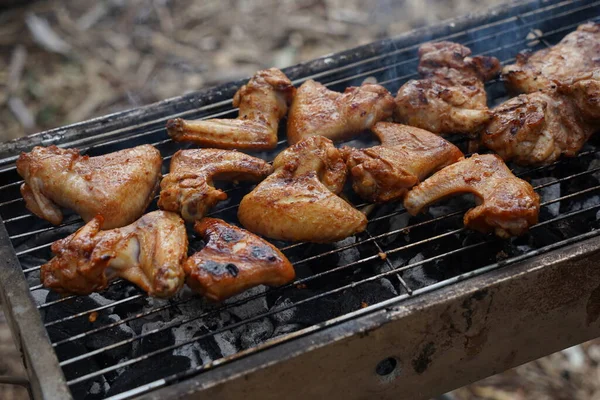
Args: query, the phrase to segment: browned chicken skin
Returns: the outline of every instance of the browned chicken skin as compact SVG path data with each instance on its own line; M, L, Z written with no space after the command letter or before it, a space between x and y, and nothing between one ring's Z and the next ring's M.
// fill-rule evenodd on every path
M542 165L549 164L557 160L561 155L572 156L576 155L595 130L598 124L593 124L583 119L579 108L569 96L553 91L545 91L520 95L505 102L493 110L493 118L481 135L482 144L499 154L505 160L512 160L522 165ZM600 110L598 102L595 109ZM593 108L590 104L589 109L591 113Z
M290 241L331 242L340 240L364 230L367 222L365 215L353 207L337 195L342 190L346 176L346 167L339 150L335 148L329 139L319 136L313 136L288 148L278 155L274 162L274 172L262 182L250 193L243 198L237 216L244 227L251 231L270 238Z
M260 181L272 172L272 167L264 160L239 152L231 150L207 149L189 149L176 152L171 161L170 172L161 182L161 190L158 205L161 209L180 213L186 221L191 222L202 219L210 209L220 201L227 199L227 194L213 186L213 180L233 180Z
M172 212L156 211L147 214L128 226L111 230L101 231L103 220L102 216L97 216L73 234L52 244L52 251L56 256L41 267L41 279L44 286L59 292L84 295L105 289L111 280L121 277L135 284L153 296L160 297L168 297L174 295L181 287L184 281L184 272L182 264L186 257L188 242L183 220Z
M570 81L573 77L592 72L600 67L600 24L590 22L579 26L576 31L568 34L556 45L550 48L544 49L531 54L518 54L516 63L503 68L502 75L508 88L517 93L530 93L540 90L552 89L558 83L564 83Z
M494 77L500 71L500 62L494 57L479 56L470 58L471 51L467 47L451 42L424 43L419 49L420 60L418 70L423 79L411 80L400 88L395 100L396 104L395 120L439 134L451 133L476 134L492 116L488 109L484 82Z
M432 173L461 159L464 155L457 147L439 136L419 128L394 123L378 122L372 130L382 142L380 146L363 149L346 147L342 149L343 155L353 179L353 189L365 200L373 202L384 202L402 198L413 186Z
M62 223L63 215L59 207L71 208L87 222L98 214L103 216L105 229L119 227L129 224L141 216L153 198L159 184L162 159L158 150L149 144L95 157L81 156L77 149L62 149L55 146L43 147L35 147L30 153L22 153L16 163L18 172L26 182L21 186L21 192L29 210L41 218L45 219L56 225Z
M204 248L187 259L184 265L188 285L202 295L214 301L222 301L249 288L262 284L273 286L280 286L290 282L295 278L295 272L291 264L283 254L275 247L263 239L243 229L231 225L220 219L205 218L196 222L194 228L203 238L206 243Z
M295 89L289 79L279 70L274 68L257 72L246 85L242 86L234 96L233 101L233 107L239 107L239 117L235 119L217 119L188 121L180 118L169 120L167 124L168 134L176 141L188 141L202 146L229 149L271 149L276 147L279 122L286 114L290 103L294 95Z
M326 137L334 141L346 140L372 127L376 122L388 119L392 116L394 105L393 96L383 87L376 84L364 84L359 87L348 87L343 94L328 89L321 84L312 80L308 80L299 87L290 109L287 127L288 143L294 144L310 136L317 135Z
M415 215L434 202L453 195L464 193L472 193L476 196L478 205L467 212L464 217L464 223L467 227L484 233L493 232L498 236L504 238L521 235L525 233L531 225L537 223L540 205L538 196L529 183L514 176L502 160L498 156L490 154L482 155L475 154L470 157L449 166L439 171L411 190L404 199L404 206L410 214Z

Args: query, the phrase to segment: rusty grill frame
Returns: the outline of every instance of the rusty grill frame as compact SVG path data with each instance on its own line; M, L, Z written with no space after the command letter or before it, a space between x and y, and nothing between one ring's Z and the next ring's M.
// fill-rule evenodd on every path
M424 398L600 335L600 279L595 262L600 246L600 230L592 230L412 291L400 275L402 271L462 252L477 250L494 240L485 240L397 268L387 259L389 270L294 303L292 307L394 274L405 290L398 296L288 334L205 365L167 376L110 398L192 398L200 393L220 398L247 396L270 398L296 398L334 396L346 387L358 387L357 393L344 393L345 397L356 398L369 394L385 398ZM310 77L335 88L359 84L367 76L384 75L380 83L395 91L404 81L417 76L414 54L419 45L428 40L455 39L469 47L494 38L499 32L519 39L483 51L491 56L506 51L513 55L534 42L547 47L586 20L600 20L600 1L549 1L518 2L402 35L291 67L283 71L297 84ZM0 229L0 293L13 333L24 358L34 398L70 398L69 387L90 377L84 375L67 382L61 368L108 350L104 348L59 362L53 348L140 317L139 314L51 344L46 328L144 297L141 293L44 324L39 311L76 297L69 296L37 306L29 293L42 285L28 287L25 276L40 267L22 269L18 257L50 247L48 243L17 252L12 243L56 229L50 226L9 234L5 225L24 226L32 217L30 213L4 217ZM166 119L176 116L210 118L235 114L230 105L232 95L245 79L231 84L42 133L0 145L0 176L14 176L14 162L19 152L37 145L55 144L66 147L78 147L92 155L104 148L121 147L156 136L164 138L151 144L158 146L170 144L163 127ZM377 251L372 255L294 281L295 286L380 257L378 252L392 254L464 231L460 228L384 251L378 239L414 228L433 224L462 214L465 210L459 210L390 232L373 234L367 230L365 240L300 260L304 262L371 242ZM599 209L598 204L541 221L534 229ZM95 376L184 345L179 343L90 374ZM576 173L536 186L536 190L599 172L600 167ZM542 206L600 191L600 184L545 202ZM376 363L392 357L397 367L383 377L374 373ZM21 198L0 198L0 212L13 207L22 202ZM400 204L385 215L369 219L369 223L403 213ZM520 175L557 167L568 161L560 160L550 166L525 169ZM18 178L0 186L0 193L15 189L20 183ZM221 328L225 330L266 316L261 314ZM398 76L398 67L414 64L413 73ZM588 157L600 152L600 146L581 152L578 157ZM126 339L132 341L160 332L163 328ZM81 225L80 218L64 222L61 227ZM150 310L154 313L174 305L170 304ZM294 244L283 247L286 251L300 245ZM538 343L541 332L547 340ZM236 204L215 212L232 209ZM568 24L552 22L570 20ZM265 313L281 312L282 308Z

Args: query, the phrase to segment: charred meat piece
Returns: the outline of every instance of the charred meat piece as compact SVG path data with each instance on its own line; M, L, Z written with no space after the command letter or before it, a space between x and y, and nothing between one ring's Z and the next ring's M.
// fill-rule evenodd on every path
M568 34L555 46L532 53L523 53L518 55L516 63L512 65L508 65L503 68L502 75L506 85L511 90L518 93L530 93L555 87L557 83L564 83L576 76L589 73L600 68L600 24L591 22L579 26L576 31Z
M180 213L185 220L189 222L202 219L210 209L220 201L227 199L227 194L213 186L213 180L235 180L260 181L272 172L272 167L264 160L239 152L231 150L207 149L189 149L176 152L171 161L170 172L161 182L161 190L158 205L161 209Z
M162 159L158 150L149 144L95 157L81 156L77 149L62 149L55 146L43 147L35 147L30 153L22 153L16 163L18 173L22 176L25 182L20 189L28 209L38 216L56 225L62 223L63 215L60 207L72 209L87 222L99 214L103 216L104 228L108 229L127 225L141 216L153 198L159 184Z
M364 84L359 87L348 87L343 94L328 89L321 84L312 80L308 80L299 87L290 109L287 128L287 136L290 144L294 144L313 135L318 135L326 137L334 141L346 140L372 127L376 122L388 119L392 116L394 105L393 96L383 87L376 84Z
M238 211L238 217L243 226L251 231L270 238L291 241L305 241L322 243L337 241L364 230L367 222L366 216L337 195L342 190L346 177L346 167L339 150L335 148L330 140L321 136L313 136L288 148L278 155L274 162L274 172L262 182L250 193L243 198Z
M279 250L265 240L243 229L231 225L220 219L205 218L196 222L194 228L197 233L201 235L206 243L204 248L187 259L184 266L187 277L187 284L193 289L202 295L214 301L221 301L255 286L263 284L271 286L280 286L290 282L295 278L295 272L291 264Z
M471 50L464 46L452 42L424 43L419 49L420 60L418 70L423 79L411 80L400 88L395 100L396 104L395 119L396 121L424 129L437 134L455 133L475 135L492 116L487 107L487 100L484 83L494 77L500 70L500 63L496 58L483 56L470 57Z
M439 171L409 192L405 198L404 205L410 214L415 215L434 202L453 195L464 193L472 193L476 196L477 206L466 213L464 217L464 223L467 227L484 233L491 232L502 238L523 235L531 225L537 223L540 205L538 196L529 183L514 176L499 156L489 154L483 155L474 154L470 157L449 166Z
M505 160L512 160L522 165L542 165L549 164L557 160L562 155L574 157L593 133L598 125L583 119L583 115L577 105L569 96L553 91L545 91L520 95L505 102L493 110L493 118L481 135L482 144L499 154ZM588 111L593 112L593 105L589 105ZM595 109L600 111L599 102Z
M242 86L234 96L233 101L233 107L239 107L239 115L237 119L217 119L188 121L180 118L169 120L167 124L168 134L176 141L188 141L202 146L229 149L271 149L276 147L279 122L286 114L290 103L294 95L295 89L289 79L279 70L274 68L257 72L246 85Z
M182 264L186 257L188 242L183 220L177 214L161 211L155 211L145 215L133 223L125 227L102 231L103 220L102 216L97 216L73 234L52 244L51 250L56 256L41 267L41 279L44 286L58 292L85 295L105 289L110 281L118 277L125 279L135 284L152 296L161 297L169 297L175 294L183 284L185 275Z
M365 200L373 202L384 202L403 198L409 189L434 172L461 159L464 155L457 147L439 136L419 128L394 123L378 122L372 130L383 144L379 146L363 149L344 147L342 151L353 180L353 189Z

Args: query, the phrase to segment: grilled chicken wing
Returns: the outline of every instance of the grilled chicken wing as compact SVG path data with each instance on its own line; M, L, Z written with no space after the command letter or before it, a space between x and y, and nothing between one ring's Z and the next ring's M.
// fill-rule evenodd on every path
M18 173L22 176L25 182L20 188L28 210L56 225L62 222L63 216L60 206L74 210L87 222L98 214L103 216L105 229L123 226L132 222L141 216L153 197L159 184L162 159L158 150L148 144L96 157L81 156L76 149L62 149L55 146L43 147L35 147L30 153L22 153L16 163Z
M45 287L64 293L84 295L105 289L111 280L121 277L135 284L153 296L160 297L168 297L174 295L181 287L184 281L184 272L182 264L186 257L188 242L183 220L173 212L155 211L145 215L133 223L124 227L103 231L103 216L97 216L73 234L52 244L52 251L56 256L41 267L41 280Z
M235 180L260 181L272 172L272 167L264 160L239 152L232 150L204 149L190 149L177 151L171 160L170 173L161 181L161 190L158 205L161 209L180 213L185 220L189 222L202 219L210 209L220 201L227 199L227 194L213 186L213 180Z
M504 238L521 235L525 233L531 225L537 223L539 211L539 197L534 191L530 184L514 176L502 160L498 156L490 154L482 155L475 154L470 157L444 168L411 190L405 198L404 205L408 212L414 216L426 207L439 200L459 193L472 193L476 196L478 205L466 213L464 217L464 224L473 229L484 233L493 232L498 236Z
M505 160L512 160L523 165L542 165L552 163L563 154L567 156L574 156L594 132L597 125L583 119L583 115L572 98L554 91L545 91L520 95L505 102L493 110L493 118L481 135L481 141L484 145L497 153ZM588 106L589 113L593 112L593 105ZM594 108L599 111L600 102Z
M188 285L202 295L216 301L222 301L249 288L262 284L273 286L280 286L290 282L295 278L295 272L291 264L283 254L275 247L263 239L243 229L231 225L220 219L205 218L196 222L194 228L204 239L206 243L204 248L187 259L184 265Z
M423 79L419 80L411 80L400 88L395 100L396 104L395 121L425 129L438 134L451 133L476 134L492 116L488 109L484 82L495 76L500 71L500 63L496 58L483 56L470 57L471 50L459 44L450 42L439 42L437 43L426 43L419 48L419 72Z
M279 122L286 114L290 103L294 95L295 89L289 79L279 70L274 68L257 72L248 83L238 90L233 99L233 107L239 107L239 117L235 119L216 119L189 121L178 118L167 121L167 129L170 136L176 141L189 141L202 146L230 149L271 149L276 147Z
M319 136L313 136L290 147L278 155L274 162L274 172L262 182L250 193L243 198L238 211L238 218L246 229L270 238L291 241L330 242L337 241L364 230L367 222L365 215L336 195L342 190L346 176L346 167L339 150L335 148L329 139Z
M464 155L457 147L439 136L422 129L394 123L378 122L372 130L383 144L371 148L361 149L346 147L342 149L343 155L353 179L353 188L363 199L374 202L386 202L404 197L408 190L430 174L461 159Z
M508 65L503 68L502 75L508 88L517 93L529 93L554 87L558 83L564 83L581 74L585 74L600 68L600 24L591 22L579 26L577 30L567 35L556 45L550 48L531 53L518 54L516 64Z
M393 96L383 87L376 84L364 84L359 87L348 87L343 94L328 89L321 84L312 80L308 80L299 87L291 106L288 118L287 135L289 143L293 144L313 135L320 135L335 141L348 139L357 134L372 127L376 122L390 118L393 112L394 106Z

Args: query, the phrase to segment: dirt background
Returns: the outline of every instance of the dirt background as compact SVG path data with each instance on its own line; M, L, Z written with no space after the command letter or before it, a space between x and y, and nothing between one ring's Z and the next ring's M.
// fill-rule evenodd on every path
M48 1L0 0L0 4L17 3L18 7L0 9L0 142L9 139L183 94L207 86L251 75L258 69L274 66L280 68L330 53L343 50L472 11L482 10L499 2L495 0L406 0L402 1L382 0L367 2L355 0L236 0L214 1L170 0L74 0ZM527 399L600 399L600 341L594 341L555 354L449 393L441 398L460 400L488 399L492 400ZM23 370L4 318L0 312L0 375L24 375ZM0 400L26 399L28 394L22 388L0 384Z

